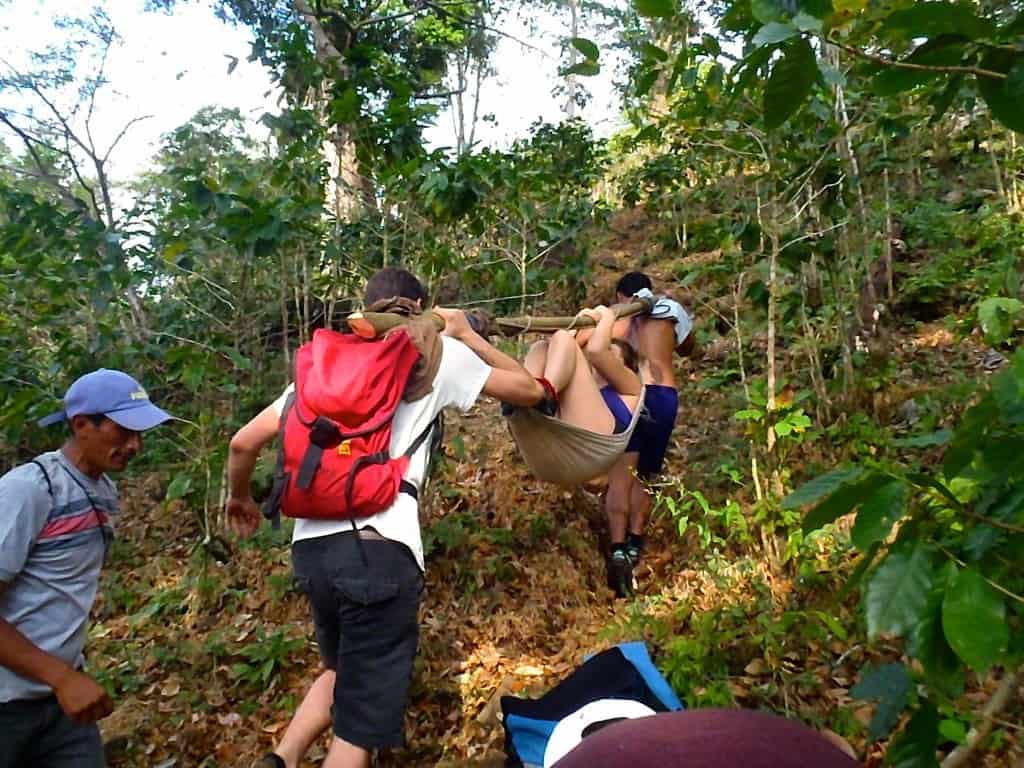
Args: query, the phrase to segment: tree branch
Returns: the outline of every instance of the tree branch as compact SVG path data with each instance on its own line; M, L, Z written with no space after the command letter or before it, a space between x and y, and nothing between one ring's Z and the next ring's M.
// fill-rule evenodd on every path
M4 112L0 112L0 121L20 137L39 172L38 178L45 181L73 208L84 212L88 212L88 206L81 200L70 192L56 175L51 172L43 162L33 144L37 143L44 147L48 145L29 135L11 121Z
M874 54L869 53L858 48L843 43L832 38L826 38L827 42L855 56L889 67L939 73L967 73L986 78L1002 80L1007 78L1007 74L973 66L951 65L926 65L890 59Z
M133 125L144 120L154 117L153 115L143 115L132 119L125 125L109 147L102 159L102 163L106 164L111 154L121 140Z
M981 722L970 730L965 743L955 748L941 763L941 768L958 768L966 763L975 750L985 739L991 731L997 715L1002 711L1013 697L1019 675L1024 671L1024 667L1014 672L1007 670L996 691L981 712Z

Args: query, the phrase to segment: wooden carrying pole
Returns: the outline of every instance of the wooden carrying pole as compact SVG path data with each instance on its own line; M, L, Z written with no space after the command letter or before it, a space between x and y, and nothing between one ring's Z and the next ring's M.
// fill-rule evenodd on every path
M481 335L488 336L500 335L513 336L529 332L540 333L552 333L558 330L572 330L596 327L596 323L592 318L583 316L547 316L533 317L527 316L495 318L479 314L469 316L470 323ZM394 313L355 312L346 319L350 329L358 336L369 339L375 338L408 321L408 317ZM616 319L650 312L654 302L647 299L638 299L632 302L612 306ZM429 311L423 315L429 317L440 331L445 327L444 319L436 313ZM484 319L484 329L477 328L475 320Z

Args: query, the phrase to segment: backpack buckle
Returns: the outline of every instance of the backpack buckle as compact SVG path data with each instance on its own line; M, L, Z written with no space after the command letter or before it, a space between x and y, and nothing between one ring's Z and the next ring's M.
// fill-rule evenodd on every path
M322 449L328 449L338 444L341 440L342 435L340 430L336 424L330 420L322 416L317 416L310 428L309 439L312 444Z

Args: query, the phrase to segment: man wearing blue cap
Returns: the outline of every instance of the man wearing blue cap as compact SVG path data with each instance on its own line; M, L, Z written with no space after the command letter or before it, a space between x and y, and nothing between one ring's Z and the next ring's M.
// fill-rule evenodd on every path
M99 576L119 512L116 488L104 473L122 470L142 448L142 432L173 418L154 404L136 380L121 371L101 369L78 378L66 392L63 410L39 421L42 426L67 421L71 434L60 449L43 454L0 477L0 732L0 768L102 768L104 751L96 721L109 714L114 706L102 687L82 671L87 620L98 589Z

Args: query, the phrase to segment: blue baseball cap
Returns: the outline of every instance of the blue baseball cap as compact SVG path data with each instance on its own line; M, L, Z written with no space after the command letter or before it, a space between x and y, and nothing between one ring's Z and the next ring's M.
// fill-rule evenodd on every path
M68 389L64 398L64 409L39 420L38 424L45 427L81 415L103 415L125 428L134 431L146 431L175 417L152 404L147 393L135 379L123 372L109 369L100 369L79 377Z

